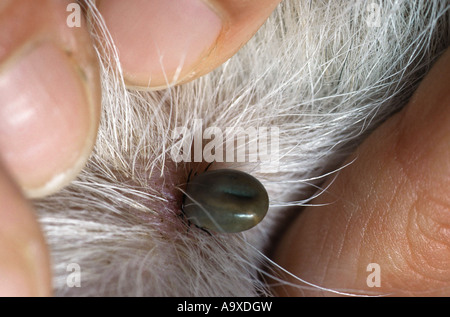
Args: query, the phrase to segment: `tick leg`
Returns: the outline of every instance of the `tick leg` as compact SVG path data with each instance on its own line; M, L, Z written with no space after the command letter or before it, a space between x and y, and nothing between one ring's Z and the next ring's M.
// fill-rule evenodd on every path
M205 169L204 172L206 172L212 164L214 162L210 162Z
M178 217L182 218L185 223L187 227L187 232L185 233L188 233L190 228L192 224L188 218L186 216L184 212L183 208L181 208L181 213L178 214Z
M189 232L191 225L192 224L189 219L186 215L184 211L184 207L185 203L186 195L183 193L182 201L181 212L179 216L183 218L184 219L186 219L188 228L187 232ZM212 234L207 230L197 225L195 225L197 228L205 232L210 236L212 236ZM190 182L190 178L192 173L192 169L191 169L188 175L187 182L187 184ZM213 162L209 163L205 170L206 172L208 168L209 168L212 163ZM194 175L195 176L197 173L194 174ZM187 189L187 185L186 186Z
M179 216L187 221L187 225L188 229L187 231L188 233L191 225L191 224L190 220L187 217L184 211L184 208L186 196L184 192L183 194L182 200L181 213L180 212ZM191 169L188 175L187 182L185 183L188 184L189 183L192 171L192 169ZM186 186L187 189L187 185Z
M197 225L195 225L197 228L205 232L210 236L212 236L212 235L209 231L204 228L201 227Z
M183 210L184 206L186 197L185 193L183 193L182 202L181 210L184 215L184 208ZM192 171L192 169L191 169L188 175L188 176L186 184L186 190L187 188L187 184L189 183Z

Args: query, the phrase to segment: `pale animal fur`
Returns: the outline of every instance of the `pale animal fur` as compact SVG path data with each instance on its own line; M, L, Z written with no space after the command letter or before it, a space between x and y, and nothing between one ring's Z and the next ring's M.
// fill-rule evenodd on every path
M52 256L55 295L200 296L241 296L272 295L265 281L270 275L276 279L280 271L265 255L285 218L297 213L325 188L319 187L327 177L333 177L343 160L373 128L405 104L435 60L450 43L449 4L446 0L422 1L399 0L383 1L314 1L284 0L251 41L226 63L211 73L190 83L156 92L144 92L125 88L115 50L100 16L91 2L86 6L101 63L103 98L102 121L95 150L87 166L72 184L51 197L34 201ZM263 222L248 232L237 234L208 234L194 227L188 228L180 215L181 195L190 169L200 172L205 167L194 164L174 164L170 157L172 147L181 145L171 138L174 127L185 126L190 128L193 119L203 119L204 126L231 127L280 127L280 170L275 173L261 173L257 164L225 163L219 166L242 169L257 177L267 187L271 207ZM76 262L81 270L81 287L67 287L67 265ZM299 282L298 287L316 289L326 295L330 292L357 293L350 290L329 290ZM371 2L379 5L379 22L375 11L368 11Z

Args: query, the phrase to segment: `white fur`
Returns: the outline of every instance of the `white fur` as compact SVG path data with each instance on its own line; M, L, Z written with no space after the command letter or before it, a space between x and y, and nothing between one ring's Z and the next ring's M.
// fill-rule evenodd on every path
M108 44L96 47L101 58L103 97L103 115L96 148L86 168L71 185L53 196L34 202L51 249L54 272L55 295L210 296L271 295L263 280L269 275L277 275L277 268L268 262L263 253L270 249L270 243L280 224L289 214L287 206L296 213L316 194L326 176L330 177L345 157L368 133L388 116L403 106L434 61L450 43L449 6L447 1L394 0L388 1L311 1L285 0L248 44L217 70L188 84L157 92L143 92L125 89L114 49L101 18L89 2L88 7L91 22L101 28L93 37L106 39ZM244 170L259 178L268 190L271 206L267 217L262 223L246 233L210 235L193 227L188 230L179 216L179 206L173 195L183 188L189 168L180 163L177 167L183 177L178 177L170 163L170 148L177 145L171 139L171 131L177 126L189 126L193 119L203 119L206 125L222 127L239 126L243 127L276 126L280 129L280 171L276 173L261 173L255 164L229 164L225 165ZM79 263L81 270L81 287L67 287L68 263ZM366 23L369 13L366 9L370 2L380 3L380 27L371 27Z

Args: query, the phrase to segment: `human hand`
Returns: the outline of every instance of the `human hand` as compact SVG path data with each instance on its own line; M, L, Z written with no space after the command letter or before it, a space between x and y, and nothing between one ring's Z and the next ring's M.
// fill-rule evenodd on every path
M300 214L275 248L275 258L277 263L292 273L324 288L352 294L361 294L407 296L448 296L450 292L450 94L450 50L447 50L424 79L406 107L390 118L372 133L346 162L355 161L339 173L328 188L329 183L322 186L328 190L311 202L315 207L308 207ZM318 295L315 291L289 286L278 286L275 290L278 295L298 296L303 295ZM373 270L369 263L378 263L380 288L371 286L366 282ZM286 276L289 282L301 285L294 277Z

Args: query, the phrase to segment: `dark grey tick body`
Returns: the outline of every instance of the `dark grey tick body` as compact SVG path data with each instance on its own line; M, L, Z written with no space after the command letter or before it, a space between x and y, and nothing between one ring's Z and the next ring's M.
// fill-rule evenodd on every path
M188 182L184 199L183 208L183 212L189 221L199 227L208 230L224 233L233 233L248 230L257 224L263 219L267 212L269 204L268 195L264 187L256 178L242 171L227 169L221 169L217 170L209 171L196 176Z

